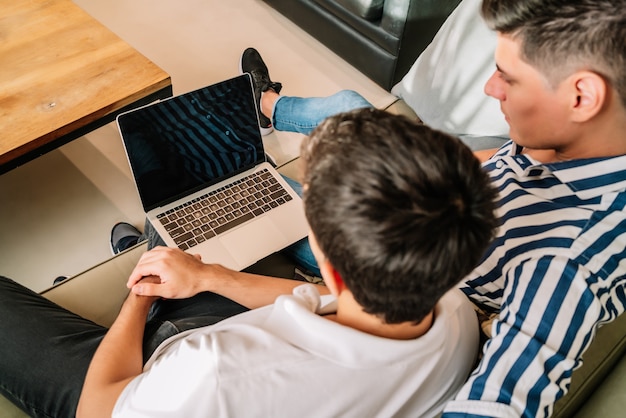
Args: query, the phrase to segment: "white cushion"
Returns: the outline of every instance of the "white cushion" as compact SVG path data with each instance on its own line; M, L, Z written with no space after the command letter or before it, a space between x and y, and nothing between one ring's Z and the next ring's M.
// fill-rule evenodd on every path
M458 135L489 136L501 136L508 137L508 126L500 110L498 101L485 95L483 87L495 69L494 55L496 40L496 34L488 29L479 13L481 0L463 0L443 24L431 43L418 58L406 76L392 89L392 93L404 100L426 124L438 129Z

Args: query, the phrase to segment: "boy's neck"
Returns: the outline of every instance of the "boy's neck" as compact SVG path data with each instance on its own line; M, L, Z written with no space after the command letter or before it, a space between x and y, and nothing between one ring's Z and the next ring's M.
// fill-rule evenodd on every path
M594 158L602 158L626 155L626 110L619 104L610 107L590 121L579 127L577 139L561 149L526 149L523 151L536 160L543 163Z
M387 324L378 317L364 312L362 307L355 301L351 293L344 291L338 296L337 314L325 316L326 318L341 324L378 337L401 340L405 340L418 338L425 334L432 326L434 319L434 312L431 311L420 323L416 324L410 322L406 322L398 324Z

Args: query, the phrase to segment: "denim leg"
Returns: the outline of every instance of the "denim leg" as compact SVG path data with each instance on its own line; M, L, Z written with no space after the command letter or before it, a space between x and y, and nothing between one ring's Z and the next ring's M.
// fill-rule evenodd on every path
M293 260L296 265L303 269L308 273L312 274L318 277L322 277L316 260L311 250L309 242L307 237L306 237L280 251ZM288 177L282 176L285 180L299 196L302 196L302 185L298 182Z
M0 345L0 392L32 417L67 417L74 416L87 370L94 353L106 332L105 328L66 310L38 294L7 278L0 277L0 337L2 341Z
M152 249L157 246L167 246L164 241L160 236L147 218L146 219L144 225L144 230L143 234L139 238L139 242L147 240L148 242L148 250Z
M301 268L307 273L321 278L321 274L317 262L312 253L308 239L306 237L281 250L282 253L291 259L297 266Z
M274 105L272 120L275 130L284 131L297 132L307 135L325 119L330 116L343 112L372 106L368 101L356 92L349 90L343 90L331 96L325 97L301 98L297 97L281 96Z

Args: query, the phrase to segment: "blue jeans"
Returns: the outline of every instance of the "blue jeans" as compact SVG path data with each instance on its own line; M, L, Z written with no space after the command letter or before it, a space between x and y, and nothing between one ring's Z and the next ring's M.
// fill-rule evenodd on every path
M344 90L327 97L300 98L300 97L281 96L274 105L272 120L275 129L280 131L297 132L307 135L327 117L343 112L361 108L374 107L368 101L356 92L348 90Z

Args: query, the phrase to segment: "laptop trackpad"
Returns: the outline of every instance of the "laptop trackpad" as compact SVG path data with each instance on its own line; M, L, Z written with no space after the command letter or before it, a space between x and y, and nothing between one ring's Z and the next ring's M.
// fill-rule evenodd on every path
M263 217L242 227L232 231L219 239L232 256L241 266L246 267L252 264L271 253L280 249L289 244L281 231L277 228L269 217Z

